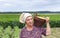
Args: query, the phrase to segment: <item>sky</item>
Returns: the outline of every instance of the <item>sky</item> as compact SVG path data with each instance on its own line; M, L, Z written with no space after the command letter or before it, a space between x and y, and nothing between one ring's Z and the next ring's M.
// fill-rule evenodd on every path
M0 12L5 11L60 11L60 0L0 0Z

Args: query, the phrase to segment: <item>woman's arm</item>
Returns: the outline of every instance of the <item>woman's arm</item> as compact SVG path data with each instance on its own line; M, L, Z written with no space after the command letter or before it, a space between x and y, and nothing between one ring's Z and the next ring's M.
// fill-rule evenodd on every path
M49 17L45 17L47 18L36 16L42 19L46 20L46 29L41 29L44 31L42 33L45 35L50 35L51 33L51 29L49 23ZM45 31L46 31L46 32L45 33Z
M47 17L46 20L46 35L50 35L51 33L51 29L49 23L49 17Z

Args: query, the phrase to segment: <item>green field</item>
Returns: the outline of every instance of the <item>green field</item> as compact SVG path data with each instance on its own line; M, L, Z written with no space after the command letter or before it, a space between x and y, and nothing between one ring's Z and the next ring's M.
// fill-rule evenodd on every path
M19 18L20 14L0 14L0 21L4 21L2 22L7 21L19 21Z
M0 14L0 21L19 21L19 18L20 14ZM39 16L45 17L49 16L47 17L50 17L50 20L55 21L60 21L60 14L39 14Z
M0 38L19 38L19 36L21 29L20 30L19 25L21 27L23 25L19 24L19 20L20 14L0 14ZM44 17L48 17L46 16L50 17L50 21L52 21L51 26L54 26L52 25L56 26L60 26L60 14L39 14L39 16ZM54 27L56 28L51 28L52 34L49 36L44 37L46 36L43 36L43 38L60 38L59 34L60 36L60 27ZM14 28L11 28L12 25ZM6 28L4 28L5 26ZM10 25L11 25L11 26L10 27ZM7 27L7 26L8 26L9 27Z

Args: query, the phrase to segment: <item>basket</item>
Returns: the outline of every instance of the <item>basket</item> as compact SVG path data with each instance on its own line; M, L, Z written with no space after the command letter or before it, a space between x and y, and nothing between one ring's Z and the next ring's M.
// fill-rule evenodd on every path
M39 27L40 27L46 23L46 22L45 18L43 18L35 16L34 19L34 26Z

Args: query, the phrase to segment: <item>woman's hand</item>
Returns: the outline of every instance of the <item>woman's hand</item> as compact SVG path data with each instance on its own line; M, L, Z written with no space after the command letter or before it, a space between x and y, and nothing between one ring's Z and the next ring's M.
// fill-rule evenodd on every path
M47 24L48 21L49 23L49 17L47 17L45 19Z

